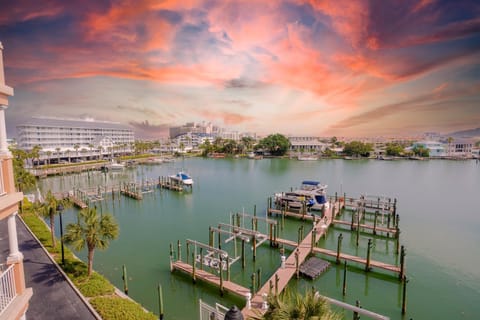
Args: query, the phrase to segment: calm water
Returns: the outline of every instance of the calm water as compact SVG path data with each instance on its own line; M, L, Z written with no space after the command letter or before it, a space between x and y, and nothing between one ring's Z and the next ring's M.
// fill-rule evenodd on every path
M170 175L183 168L193 175L195 182L192 192L178 193L166 190L157 190L140 201L119 197L97 203L98 211L113 213L120 224L120 237L112 242L108 251L95 251L94 268L112 281L117 287L122 288L122 264L127 265L130 296L158 315L157 284L161 283L164 293L166 319L198 319L198 298L212 303L217 301L227 306L244 303L231 296L219 297L217 289L200 284L193 285L189 278L169 273L169 244L181 239L185 258L185 238L208 243L208 226L216 226L220 222L228 223L230 212L252 212L255 204L259 215L265 215L268 197L275 192L285 191L297 186L305 179L317 179L329 185L329 194L346 192L347 196L357 197L361 194L383 195L398 199L398 211L400 215L401 243L407 247L408 304L406 317L401 317L401 284L391 275L373 272L366 274L359 268L348 268L347 297L342 298L343 269L334 265L316 281L292 280L290 285L302 291L313 286L323 294L353 304L359 299L363 307L396 319L477 319L480 312L480 214L478 199L480 187L480 165L472 161L346 161L342 160L298 161L282 159L249 160L245 159L206 159L194 158L155 166L143 166L120 173L93 173L74 176L56 177L42 180L42 189L67 190L74 186L103 185L124 180L157 178L161 175ZM247 268L242 270L239 262L232 267L232 280L248 287L252 273L261 268L264 282L280 263L278 249L272 249L265 245L257 251L257 261L253 264L251 250L247 249ZM336 228L329 230L327 237L319 244L335 251L338 234L343 233L343 251L365 257L369 234L361 234L359 247L355 247L355 234ZM394 241L390 239L376 239L371 259L393 263L397 261ZM298 228L303 222L288 220L280 237L296 240ZM64 214L66 222L74 220L74 209ZM266 233L265 226L259 224L259 231ZM232 254L234 245L229 245L228 249ZM85 253L79 253L80 258L85 259ZM304 223L308 230L310 223ZM349 312L345 318L352 318ZM344 220L350 215L345 213Z

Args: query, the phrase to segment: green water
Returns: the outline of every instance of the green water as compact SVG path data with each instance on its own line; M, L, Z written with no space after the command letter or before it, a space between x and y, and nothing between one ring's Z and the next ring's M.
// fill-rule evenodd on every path
M329 194L346 192L347 196L357 197L361 194L383 195L398 199L398 212L400 216L401 242L407 249L407 315L401 316L402 285L390 274L376 272L364 273L361 268L349 267L347 278L347 295L342 297L343 268L335 265L315 281L303 280L292 280L290 285L302 291L313 286L323 294L353 304L359 299L364 308L398 319L478 319L480 314L480 211L477 207L480 187L480 165L472 161L346 161L342 160L298 161L283 159L250 160L244 159L209 159L193 158L155 166L143 166L120 173L94 173L42 179L42 189L67 190L73 186L102 185L125 180L154 178L175 173L182 167L191 173L195 181L192 192L179 193L166 190L157 190L140 201L119 197L97 203L99 211L113 213L120 224L120 235L106 251L95 251L94 268L109 278L117 287L122 288L122 264L127 265L130 296L158 315L157 284L161 283L164 293L166 319L198 319L198 299L230 305L234 303L244 306L242 301L230 295L220 297L217 289L200 284L193 285L191 279L169 272L169 244L181 239L185 258L185 238L208 243L208 226L216 226L220 222L228 223L230 212L252 212L255 204L259 215L265 215L268 197L277 192L285 191L297 186L305 179L319 180L329 185ZM257 260L253 263L251 249L247 249L247 267L243 271L238 261L232 268L232 280L249 288L251 274L261 267L264 282L280 264L278 250L265 245L257 251ZM338 234L343 233L343 251L365 257L369 234L361 234L359 248L355 244L355 234L338 227L329 230L326 239L321 240L320 245L335 251ZM396 264L395 240L379 238L374 241L372 259ZM288 219L280 237L296 240L298 228L303 222ZM74 210L64 213L65 221L74 221ZM259 231L266 233L265 226L260 224ZM85 259L85 253L79 253L80 258ZM226 249L233 252L231 243ZM305 222L307 231L311 223ZM349 312L345 318L352 318Z

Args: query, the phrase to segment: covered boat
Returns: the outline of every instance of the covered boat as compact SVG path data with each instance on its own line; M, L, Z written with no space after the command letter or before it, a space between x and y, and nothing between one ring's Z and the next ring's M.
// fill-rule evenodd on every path
M189 186L193 185L193 180L191 177L191 176L184 172L179 172L175 175L171 175L170 178L177 181L182 183L185 185L189 185Z
M305 180L299 189L289 192L275 194L275 201L277 205L285 206L286 205L291 208L299 208L305 206L311 210L316 210L321 211L324 207L328 209L328 204L326 190L328 186L324 185L317 181Z

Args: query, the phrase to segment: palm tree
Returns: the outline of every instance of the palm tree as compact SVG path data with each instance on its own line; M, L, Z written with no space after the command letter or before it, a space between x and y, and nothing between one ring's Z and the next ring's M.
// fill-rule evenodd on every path
M55 149L57 154L57 164L61 163L60 162L60 152L61 148L60 147L56 147Z
M331 310L328 302L317 294L312 290L306 292L304 296L295 291L294 292L287 290L278 296L270 295L268 298L268 302L269 308L265 314L255 319L268 320L281 320L286 319L309 320L315 319L318 320L339 320L343 318L341 314L336 313Z
M35 167L35 159L37 159L37 163L41 162L40 161L40 152L42 149L43 148L39 145L35 145L32 150L31 149L30 155L32 159L32 166Z
M54 219L57 212L57 206L60 202L62 200L57 200L50 190L49 190L45 198L45 202L41 205L40 210L40 214L48 219L49 217L51 235L52 243L52 248L56 248L55 229Z
M454 138L453 137L449 137L447 138L448 146L448 155L451 155L452 151L452 149L451 145L454 140Z
M118 238L119 229L118 225L113 216L109 214L98 215L95 208L87 208L80 211L78 215L78 222L68 224L66 228L66 233L64 237L65 243L72 245L74 249L78 251L86 247L88 251L88 266L87 273L89 277L92 273L94 252L95 248L102 249L106 249L109 245L109 241Z
M48 158L47 159L48 163L47 161L48 165L50 165L50 158L52 154L52 152L51 151L47 151L46 153Z

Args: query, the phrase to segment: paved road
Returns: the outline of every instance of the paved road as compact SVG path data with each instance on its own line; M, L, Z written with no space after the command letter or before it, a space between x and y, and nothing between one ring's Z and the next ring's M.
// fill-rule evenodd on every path
M55 266L50 260L47 255L21 222L17 217L17 229L19 248L24 256L24 264L26 283L26 287L33 287L33 293L27 313L27 320L46 320L67 319L72 320L79 319L83 320L96 319L84 303L78 296ZM0 261L3 263L8 255L8 240L7 221L5 219L0 222Z

